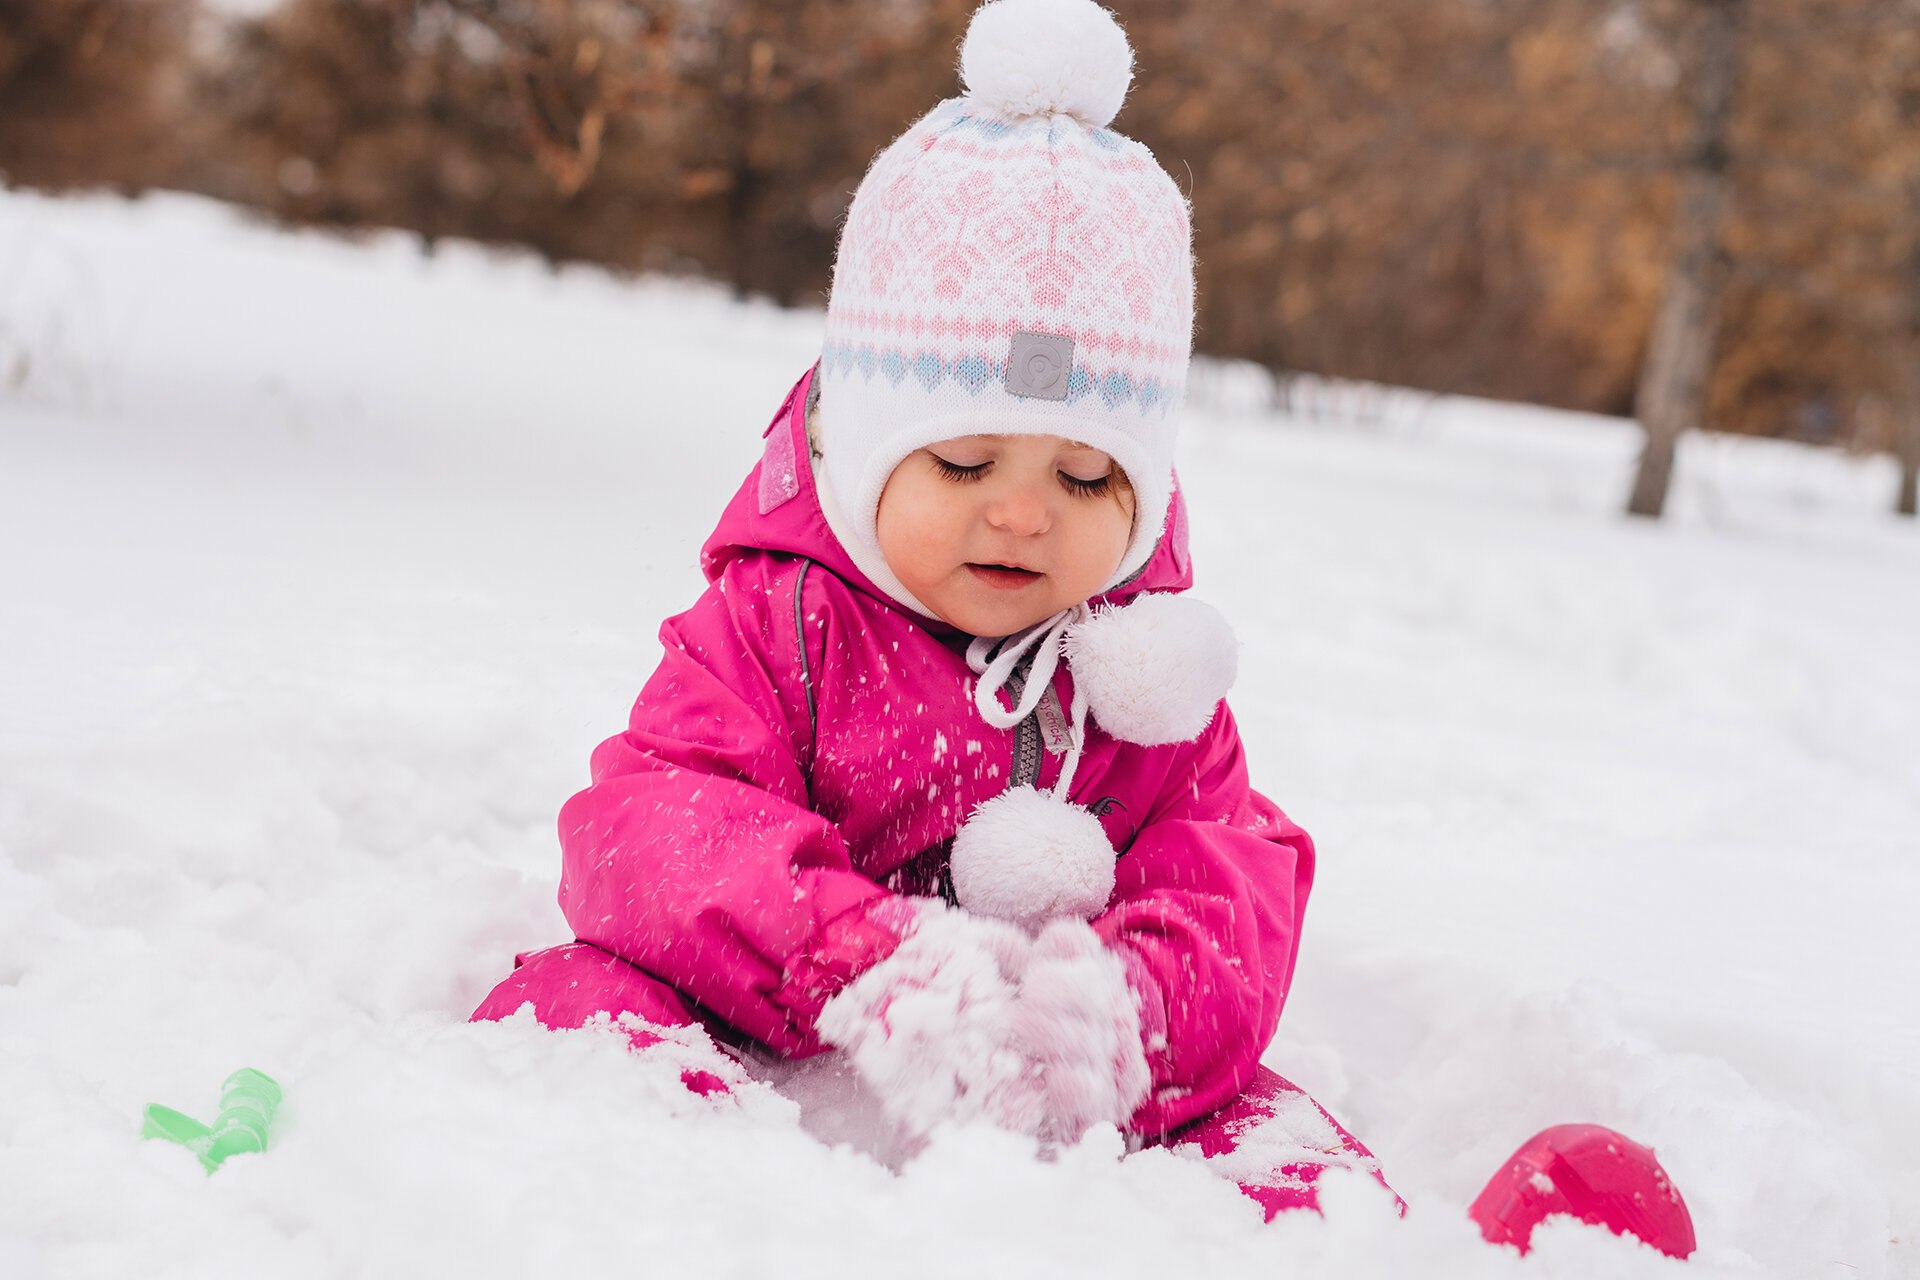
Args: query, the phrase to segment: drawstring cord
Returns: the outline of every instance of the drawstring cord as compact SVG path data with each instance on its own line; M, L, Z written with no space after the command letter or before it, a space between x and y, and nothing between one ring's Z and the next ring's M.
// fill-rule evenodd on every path
M1023 631L1007 637L1001 651L989 662L988 655L1000 638L981 636L970 641L966 656L969 667L976 675L975 702L982 719L995 728L1011 729L1031 715L1050 686L1060 660L1067 629L1091 616L1084 602L1064 610ZM1088 702L1083 685L1076 679L1069 716L1069 748L1052 795L1065 802L1083 750ZM1031 650L1034 662L1014 709L1007 710L999 697L1013 673Z

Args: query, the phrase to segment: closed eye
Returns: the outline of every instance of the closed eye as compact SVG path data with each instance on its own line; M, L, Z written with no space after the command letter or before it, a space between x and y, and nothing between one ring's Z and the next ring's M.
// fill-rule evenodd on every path
M1088 480L1064 471L1057 473L1071 493L1081 496L1089 496L1103 493L1109 488L1112 477L1111 471L1095 479Z
M993 464L992 460L970 465L962 465L930 452L929 457L943 477L956 483L971 483L983 479ZM1112 471L1092 479L1082 478L1064 470L1056 473L1063 487L1076 496L1093 496L1109 491L1112 479Z
M968 466L963 466L952 462L935 454L929 454L941 474L948 479L958 482L970 482L982 479L991 463L985 462Z

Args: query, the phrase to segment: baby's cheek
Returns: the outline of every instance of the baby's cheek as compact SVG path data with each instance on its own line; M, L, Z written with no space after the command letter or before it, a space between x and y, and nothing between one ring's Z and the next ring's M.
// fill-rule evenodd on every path
M882 555L892 573L911 590L926 586L938 577L943 541L936 531L917 521L905 520L899 522L892 537L882 539Z
M1107 525L1104 549L1111 558L1109 572L1117 569L1133 536L1134 526L1133 505L1130 500L1123 504L1116 502Z

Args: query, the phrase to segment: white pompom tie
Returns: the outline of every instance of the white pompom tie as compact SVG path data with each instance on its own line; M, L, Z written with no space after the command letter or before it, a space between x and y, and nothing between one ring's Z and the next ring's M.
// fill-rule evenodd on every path
M1076 697L1084 690L1093 716L1110 736L1139 745L1161 745L1190 741L1204 733L1237 675L1237 639L1226 620L1215 607L1184 595L1145 592L1126 605L1100 610L1065 631L1064 649L1073 674Z
M1037 929L1050 919L1067 916L1089 919L1103 911L1115 885L1115 851L1096 817L1067 798L1084 746L1089 702L1077 683L1069 715L1069 747L1053 792L1020 785L979 805L956 834L950 858L955 897L965 910ZM1076 605L1001 641L978 636L969 647L966 660L978 677L974 698L982 719L999 728L1012 728L1031 714L1050 686L1070 629L1091 616L1085 605ZM1033 658L1019 699L1009 710L998 696L1029 652Z
M1090 812L1031 786L1014 787L977 807L955 837L950 860L955 895L959 905L969 912L1015 923L1032 930L1057 917L1093 918L1105 909L1115 887L1115 852L1098 819Z
M974 697L983 721L1010 729L1034 712L1064 654L1072 667L1074 692L1068 717L1069 747L1052 792L1019 786L979 805L956 834L950 860L956 899L967 911L1035 928L1062 915L1090 919L1105 909L1115 885L1115 852L1096 816L1069 801L1070 788L1084 748L1089 711L1113 738L1145 746L1194 740L1205 730L1236 678L1238 642L1219 610L1183 595L1146 592L1127 604L1093 613L1079 604L1001 641L978 636L969 647L966 660L978 677ZM1033 659L1016 706L1007 708L998 696L1029 652Z
M962 47L961 72L970 98L1011 118L1065 113L1094 128L1105 128L1120 110L1132 78L1133 54L1123 31L1111 13L1092 0L995 0L975 12Z
M1003 638L977 637L970 643L966 656L970 668L978 677L974 696L977 710L988 725L1009 730L1031 715L1050 686L1070 629L1091 617L1086 605L1080 604L1061 611L1022 632ZM1084 746L1084 725L1089 706L1087 696L1076 683L1069 719L1070 747L1053 794L1065 801ZM1022 692L1012 710L1001 705L999 694L1030 651L1033 659Z

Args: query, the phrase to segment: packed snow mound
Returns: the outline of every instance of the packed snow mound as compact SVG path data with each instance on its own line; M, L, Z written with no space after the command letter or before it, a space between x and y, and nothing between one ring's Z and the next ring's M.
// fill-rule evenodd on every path
M0 761L0 1276L687 1275L1398 1277L1912 1276L1920 1266L1920 1030L1911 1017L1920 877L1920 663L1920 530L1890 518L1891 467L1754 441L1688 440L1671 521L1652 527L1619 518L1637 441L1626 424L1454 400L1390 421L1287 420L1225 393L1245 371L1205 369L1180 458L1201 593L1231 615L1242 646L1233 706L1254 780L1317 838L1320 862L1294 989L1266 1064L1308 1089L1369 1145L1413 1210L1403 1222L1362 1170L1329 1179L1325 1213L1270 1224L1210 1170L1157 1150L1126 1156L1108 1129L1045 1163L1030 1142L986 1128L943 1129L911 1159L879 1149L830 1063L711 1102L678 1085L698 1043L631 1052L616 1027L550 1034L525 1016L476 1027L463 1018L520 951L564 940L553 817L657 660L656 626L698 593L697 546L758 453L758 432L818 348L820 316L731 303L720 288L612 277L464 247L273 233L193 199L64 201L0 194ZM1604 1122L1656 1148L1693 1209L1702 1249L1685 1271L1629 1242L1567 1223L1543 1228L1527 1262L1480 1244L1463 1212L1485 1178L1530 1132L1560 1121ZM211 1113L220 1080L243 1064L272 1073L286 1089L271 1148L206 1175L186 1150L137 1138L147 1102Z

